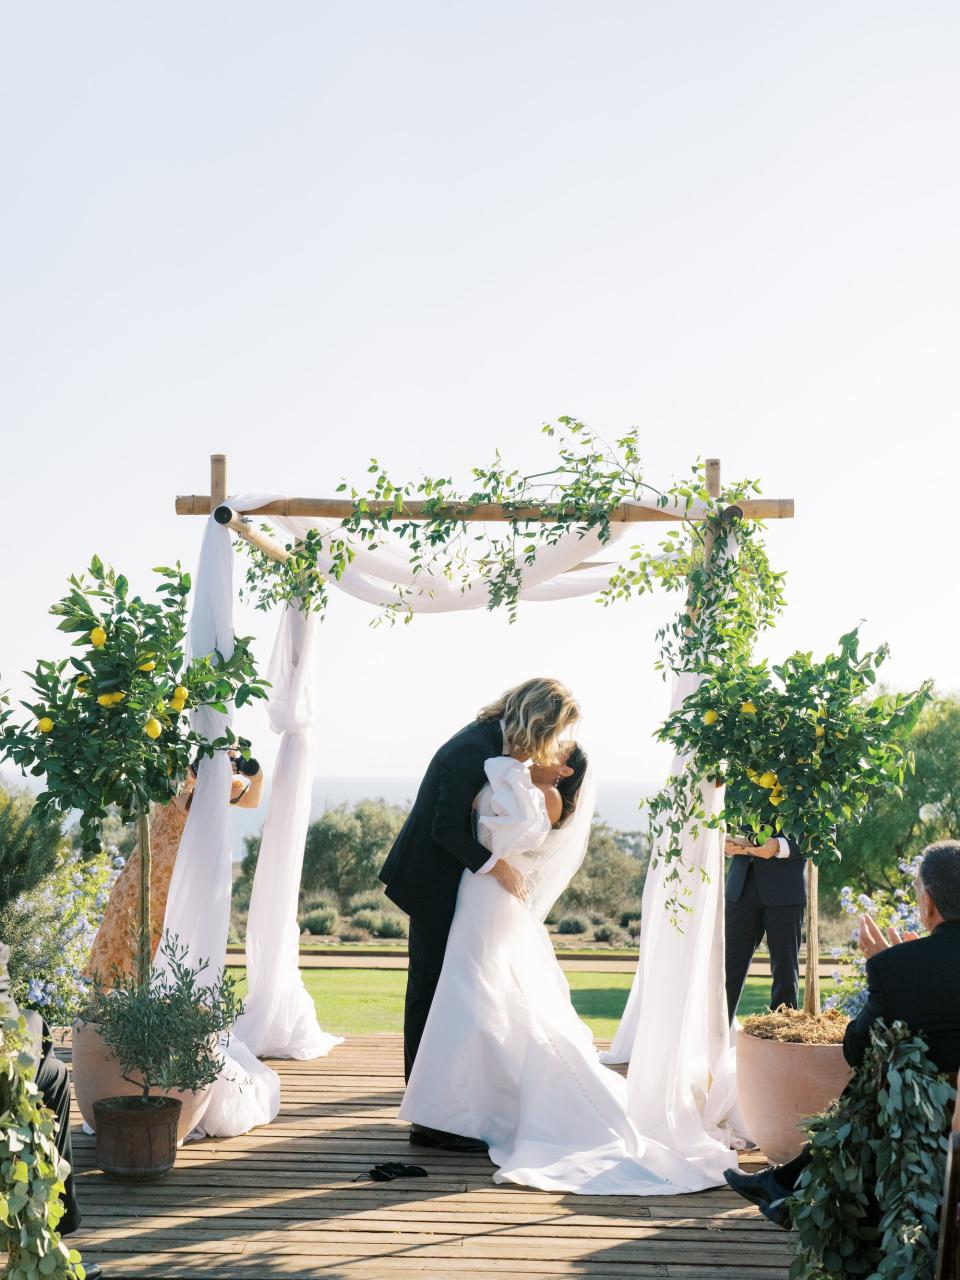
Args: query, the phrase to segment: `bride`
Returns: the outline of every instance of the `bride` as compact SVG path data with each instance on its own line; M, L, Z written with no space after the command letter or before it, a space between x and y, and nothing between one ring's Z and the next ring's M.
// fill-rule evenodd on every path
M496 1181L585 1194L672 1194L719 1185L718 1181L659 1142L642 1137L626 1115L626 1081L600 1063L589 1028L578 1019L543 921L579 867L586 852L595 802L592 774L583 750L575 744L564 758L572 772L552 786L534 784L526 762L511 753L485 761L486 784L474 804L478 840L497 858L505 859L524 876L525 899L511 895L491 875L463 872L439 982L400 1111L400 1118L418 1125L481 1139L487 1143Z

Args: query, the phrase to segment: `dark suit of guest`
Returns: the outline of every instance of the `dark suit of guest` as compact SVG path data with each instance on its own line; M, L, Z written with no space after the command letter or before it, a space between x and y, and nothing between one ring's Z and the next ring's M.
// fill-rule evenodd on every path
M455 910L459 881L465 868L476 873L490 861L490 853L475 838L473 828L473 802L486 782L484 761L503 753L503 734L498 721L475 721L460 731L439 749L428 766L412 809L381 870L380 877L386 887L386 895L410 917L408 968L404 1024L405 1073L409 1077L442 968L447 938Z
M67 1068L55 1055L47 1026L35 1011L25 1011L24 1016L30 1041L27 1050L34 1062L34 1078L44 1103L56 1116L58 1123L56 1146L59 1153L72 1167L65 1181L65 1189L63 1194L64 1214L58 1226L61 1236L76 1231L80 1224L80 1216L75 1194L70 1127L70 1083ZM20 1012L10 994L6 948L0 947L0 1009L16 1017Z
M806 901L805 870L806 862L796 841L788 837L789 857L760 858L749 854L734 855L730 860L725 892L726 980L728 1015L733 1020L755 951L766 934L772 973L771 1009L783 1004L797 1008L799 995L799 954Z
M866 1005L846 1029L843 1045L844 1056L851 1067L859 1067L869 1046L871 1028L880 1018L889 1026L900 1020L926 1042L930 1059L941 1072L956 1074L960 1068L960 921L942 922L928 937L894 945L866 960L868 997ZM809 1160L808 1151L805 1147L798 1157L773 1171L778 1183L789 1190L794 1188Z

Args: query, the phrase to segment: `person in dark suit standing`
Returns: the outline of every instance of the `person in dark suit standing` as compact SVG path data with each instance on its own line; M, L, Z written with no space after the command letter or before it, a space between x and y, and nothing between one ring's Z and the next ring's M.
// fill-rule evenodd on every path
M747 835L726 837L725 853L731 860L725 890L726 982L728 1017L733 1021L753 957L762 939L766 936L770 957L772 980L770 1007L774 1009L782 1005L797 1008L799 993L799 955L806 902L805 859L797 842L790 837L778 836L756 846Z
M71 1234L77 1230L81 1220L75 1192L70 1127L70 1081L66 1066L55 1055L48 1028L36 1011L28 1010L23 1015L26 1025L28 1039L27 1052L34 1063L34 1079L44 1103L54 1114L58 1123L56 1138L57 1152L72 1167L65 1180L63 1197L64 1213L57 1228L61 1236ZM0 942L0 1012L14 1018L20 1017L20 1012L10 993L10 982L8 970L9 947ZM88 1265L86 1269L87 1280L99 1280L103 1270L97 1265Z
M870 1042L871 1027L881 1018L888 1026L900 1021L926 1042L932 1063L943 1073L956 1073L960 1067L960 842L951 840L932 844L924 851L916 883L919 916L929 936L901 935L891 928L887 940L869 916L860 917L859 946L867 958L868 997L866 1005L846 1029L843 1047L845 1059L855 1069L860 1066ZM793 1191L810 1160L806 1147L793 1161L749 1176L734 1168L723 1175L730 1187L759 1207L763 1215L783 1227L788 1226L783 1199Z
M506 861L496 859L474 838L473 803L486 781L484 761L511 751L521 751L534 762L530 770L535 781L553 784L571 771L558 763L560 739L579 718L579 707L568 689L555 679L537 678L522 683L485 708L437 751L427 768L413 807L380 872L388 897L410 917L404 1025L405 1075L409 1078L441 970L462 873L493 874L505 891L524 898L523 878ZM472 1139L413 1126L411 1141L456 1150L483 1150L483 1145Z

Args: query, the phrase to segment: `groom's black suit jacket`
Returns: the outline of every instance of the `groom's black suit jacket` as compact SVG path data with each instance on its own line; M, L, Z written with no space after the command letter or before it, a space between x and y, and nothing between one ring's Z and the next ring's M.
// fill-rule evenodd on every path
M748 855L738 855L731 858L726 883L726 898L728 902L737 902L744 892L749 874L752 870L760 903L765 907L804 906L806 902L805 876L806 860L797 841L788 835L787 840L790 850L790 857L763 859Z
M439 749L428 766L412 809L378 876L386 887L386 895L419 924L447 932L453 917L459 883L464 867L475 872L489 861L490 854L474 837L472 819L474 800L486 782L484 761L503 753L503 735L498 721L475 721L460 731Z

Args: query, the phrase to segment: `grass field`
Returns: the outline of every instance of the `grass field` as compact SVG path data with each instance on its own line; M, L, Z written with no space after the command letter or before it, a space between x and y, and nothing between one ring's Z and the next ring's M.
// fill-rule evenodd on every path
M315 1002L320 1023L324 1030L342 1034L363 1034L401 1031L406 973L400 970L346 969L322 970L302 970L305 983ZM609 1038L614 1034L629 992L633 976L628 973L572 972L566 974L577 1011L597 1038ZM738 1010L741 1017L764 1009L769 999L770 979L750 977ZM830 983L824 983L824 993L829 993ZM245 983L241 980L240 989L245 991Z

